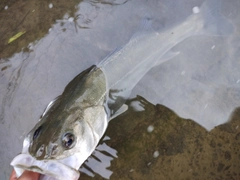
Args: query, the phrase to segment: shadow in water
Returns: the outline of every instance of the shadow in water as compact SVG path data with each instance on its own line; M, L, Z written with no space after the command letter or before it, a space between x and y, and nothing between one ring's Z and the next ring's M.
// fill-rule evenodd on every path
M177 116L174 112L162 105L153 105L141 96L137 97L128 101L129 109L128 111L111 121L103 139L93 154L84 164L80 169L81 173L80 179L145 179L192 179L196 178L203 179L237 179L240 177L239 151L240 145L239 141L240 137L240 109L236 109L229 123L221 125L208 132L202 127L191 120L183 119ZM142 107L142 111L135 111L136 107L130 106L135 102ZM103 149L99 150L99 147L106 147ZM110 141L105 139L111 139Z

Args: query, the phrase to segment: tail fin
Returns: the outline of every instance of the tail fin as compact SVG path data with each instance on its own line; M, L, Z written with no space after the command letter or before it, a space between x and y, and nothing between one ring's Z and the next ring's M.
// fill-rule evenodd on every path
M200 34L212 35L221 36L228 35L233 33L235 28L233 24L227 19L222 15L221 10L221 0L206 0L199 9L196 7L193 8L193 13L197 14L198 12L203 21L204 25L202 30Z

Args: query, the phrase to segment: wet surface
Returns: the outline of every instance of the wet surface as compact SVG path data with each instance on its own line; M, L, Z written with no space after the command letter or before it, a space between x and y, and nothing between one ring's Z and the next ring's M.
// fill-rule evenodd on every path
M34 42L44 37L48 32L51 27L57 20L62 18L65 13L69 13L70 16L73 16L76 11L75 5L81 2L76 0L69 1L66 3L62 1L53 1L49 2L45 1L25 1L21 0L19 1L2 1L0 6L1 10L1 17L0 22L2 26L0 34L1 35L0 52L0 58L6 58L11 56L15 53L20 52L22 48L26 48L29 44ZM8 43L9 39L10 38L20 32L26 32L21 36L20 36L18 40L12 43ZM54 3L54 10L52 9Z
M139 112L132 108L117 118L110 122L105 136L111 139L103 141L85 165L80 170L88 174L81 173L81 179L101 179L111 177L111 179L177 179L240 179L239 171L240 121L239 103L240 85L239 63L240 5L238 1L233 0L222 3L222 14L232 22L235 28L235 32L228 36L201 36L191 37L174 47L172 51L181 52L178 56L163 64L152 69L135 88L131 97L135 98L139 94L148 100L139 97L132 102L140 102ZM36 123L48 103L61 93L68 82L80 72L92 65L96 64L115 49L127 43L134 33L138 31L141 20L150 13L154 19L153 28L158 30L171 28L172 25L182 22L191 13L192 7L200 5L203 1L182 2L158 1L68 1L23 1L1 1L0 6L0 93L0 140L1 144L0 153L0 161L2 165L0 172L2 180L8 179L11 169L9 164L13 157L21 151L23 139L26 134ZM188 120L179 117L193 119Z

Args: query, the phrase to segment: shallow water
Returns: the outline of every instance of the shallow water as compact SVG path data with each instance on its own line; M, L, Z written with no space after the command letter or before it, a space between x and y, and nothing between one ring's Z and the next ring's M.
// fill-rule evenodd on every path
M95 152L81 168L81 179L87 179L92 176L99 179L111 177L111 179L176 179L235 179L239 178L239 136L240 132L239 124L240 88L239 36L240 32L240 3L236 0L232 0L222 3L222 13L235 25L235 32L227 37L199 36L191 37L174 47L173 51L181 53L169 61L152 69L140 82L133 91L129 103L131 108L122 115L110 122L105 139L100 144ZM11 169L9 164L13 157L21 151L23 138L37 121L48 103L62 92L67 83L80 72L93 64L97 64L107 55L115 49L124 45L139 28L139 24L145 16L150 14L154 18L153 29L160 31L182 22L192 13L192 7L200 5L203 1L183 1L179 2L159 0L143 1L109 1L104 1L51 1L33 1L1 2L0 22L1 26L0 31L0 68L0 104L0 140L1 144L0 153L1 171L1 180L8 179ZM8 39L20 32L26 32L8 45ZM229 123L214 128L214 126L227 122L229 119ZM179 117L193 119L186 120Z

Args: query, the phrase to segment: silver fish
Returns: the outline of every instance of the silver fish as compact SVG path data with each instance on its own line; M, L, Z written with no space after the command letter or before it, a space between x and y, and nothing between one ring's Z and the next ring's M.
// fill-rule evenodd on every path
M42 173L42 179L78 179L80 175L78 170L81 165L92 153L106 130L109 120L126 111L127 107L124 103L129 96L133 88L140 80L151 68L164 62L170 59L178 54L178 52L171 52L170 49L190 36L203 34L216 35L225 35L231 33L233 25L220 15L220 2L217 0L208 0L199 8L195 7L193 13L184 22L169 29L158 32L151 29L151 18L145 17L142 30L134 35L131 39L125 46L111 54L96 66L92 66L82 72L69 83L62 94L49 104L39 121L26 137L24 141L22 153L15 157L11 163L19 177L25 169Z

